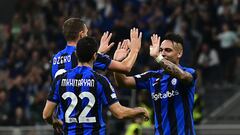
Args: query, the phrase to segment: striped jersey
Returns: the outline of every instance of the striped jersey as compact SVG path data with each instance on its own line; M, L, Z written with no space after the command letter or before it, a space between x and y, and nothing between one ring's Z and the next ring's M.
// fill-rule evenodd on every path
M102 114L102 108L105 106L109 106L118 101L114 89L107 78L99 74L94 71L89 67L83 66L77 66L77 67L59 76L54 80L52 84L52 88L48 96L48 100L57 103L59 107L60 111L63 116L63 126L64 134L69 135L106 135L106 128L104 120Z
M51 77L54 78L58 75L59 75L67 71L68 70L72 69L76 67L78 63L77 58L75 54L76 47L75 46L71 46L67 45L64 49L60 51L55 55L53 57L51 63ZM96 70L106 70L111 62L111 60L107 55L99 54L98 52L97 58L94 64L93 69Z
M134 77L136 81L136 89L147 89L151 93L151 97L154 110L155 135L195 135L193 116L193 111L194 97L196 81L196 72L193 68L179 67L185 71L190 73L193 77L193 81L189 84L184 84L178 79L171 76L163 70L153 71L148 71L144 73L136 75Z

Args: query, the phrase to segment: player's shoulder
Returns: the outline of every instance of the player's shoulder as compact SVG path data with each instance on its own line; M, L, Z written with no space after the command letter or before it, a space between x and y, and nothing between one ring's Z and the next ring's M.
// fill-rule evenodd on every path
M108 80L107 77L106 77L103 75L99 73L94 71L95 70L91 70L91 73L97 78L95 79L102 80Z
M56 76L53 80L53 83L56 83L62 79L66 76L67 72L60 74Z
M156 74L162 73L161 72L161 70L150 70L146 71L140 74L143 74L141 75L148 74L153 74L151 75Z
M105 76L94 71L94 70L90 71L94 74L95 78L99 83L103 85L110 84L110 83L109 79Z
M195 80L197 77L197 73L195 69L194 68L186 67L181 67L181 69L182 69L186 72L190 73L194 78Z
M189 67L185 67L181 66L181 68L185 71L192 73L196 72L197 71L193 68Z
M60 51L58 52L52 56L52 63L54 60L55 62L57 58L63 55L64 54Z
M143 77L148 78L155 77L159 76L162 72L161 70L150 70L146 71L142 73L135 75L136 78L142 78Z
M54 58L64 55L62 54L66 54L70 55L75 52L75 49L68 49L68 46L65 47L65 48L59 51L55 54L54 53L53 58Z

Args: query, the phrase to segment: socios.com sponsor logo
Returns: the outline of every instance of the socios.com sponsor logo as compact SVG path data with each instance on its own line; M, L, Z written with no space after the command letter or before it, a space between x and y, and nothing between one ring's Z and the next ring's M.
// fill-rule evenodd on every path
M173 97L179 95L179 94L178 90L174 90L176 91L173 90L172 91L168 91L164 93L152 93L151 95L153 100L155 100L155 101L159 99L164 99Z

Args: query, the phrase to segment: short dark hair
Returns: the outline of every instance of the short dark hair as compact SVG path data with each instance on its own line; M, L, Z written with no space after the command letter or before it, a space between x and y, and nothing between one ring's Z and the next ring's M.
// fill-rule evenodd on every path
M180 43L183 49L183 39L180 35L173 33L169 33L165 35L164 40L169 40L173 42Z
M95 39L91 37L85 37L81 39L80 39L77 44L76 54L79 62L89 62L92 58L95 52L96 53L97 51L99 46L98 45Z
M64 36L67 41L76 41L78 39L79 33L80 31L84 31L84 23L85 25L84 21L79 18L70 18L64 22L63 27L63 32Z

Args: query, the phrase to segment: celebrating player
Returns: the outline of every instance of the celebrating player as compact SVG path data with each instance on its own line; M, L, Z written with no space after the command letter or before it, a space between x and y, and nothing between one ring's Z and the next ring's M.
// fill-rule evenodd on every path
M115 73L115 77L120 87L124 87L140 89L148 89L151 94L152 102L154 111L155 135L195 135L193 119L193 108L194 96L196 81L196 72L194 69L181 66L179 63L179 61L183 53L183 39L178 35L174 34L170 34L166 35L160 47L160 37L154 33L151 38L152 44L150 47L150 54L156 61L162 69L155 71L148 71L144 73L133 76L127 76L123 74Z
M76 54L79 62L77 67L55 78L52 84L52 88L48 97L46 105L43 112L43 118L49 123L54 125L57 130L61 130L62 125L63 123L63 130L64 134L69 135L90 135L94 134L105 135L106 133L106 128L104 120L102 114L102 107L107 106L115 117L119 119L129 118L140 117L147 120L149 117L149 115L145 108L140 107L132 108L125 107L120 104L115 93L114 89L107 78L99 74L92 69L94 61L97 59L97 52L98 48L97 44L93 38L88 37L84 37L77 43L77 47ZM53 117L52 116L55 109L58 104L60 109L64 116L62 121Z

